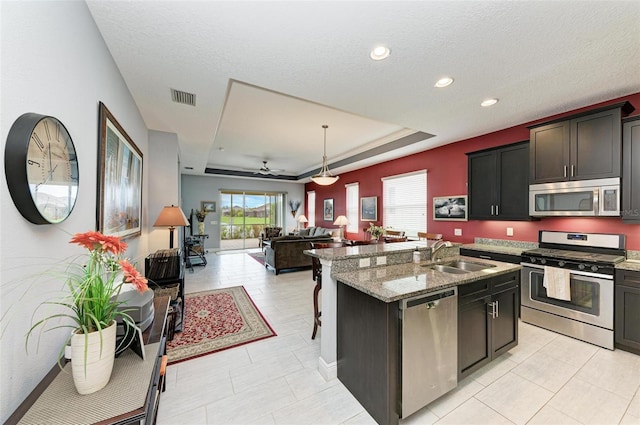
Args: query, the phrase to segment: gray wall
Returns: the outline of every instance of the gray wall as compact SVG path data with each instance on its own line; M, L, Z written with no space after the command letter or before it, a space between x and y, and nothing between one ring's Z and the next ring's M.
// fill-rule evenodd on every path
M104 103L141 150L146 161L148 157L148 131L126 86L84 2L74 1L39 2L3 2L0 6L1 55L0 82L0 148L3 152L9 128L22 113L33 112L55 116L64 123L73 140L78 154L80 178L77 203L69 218L58 225L35 225L28 222L19 214L10 197L4 175L4 160L0 188L0 318L0 422L4 422L56 362L57 355L70 331L66 328L42 334L38 352L33 344L25 355L24 336L30 326L32 315L40 302L60 293L64 283L47 275L36 278L38 272L49 268L51 264L82 254L84 250L68 243L72 234L95 229L97 167L98 101ZM150 166L143 167L143 236L127 239L129 246L127 256L139 261L148 253L149 212L147 207Z
M287 192L287 199L300 200L301 204L297 214L305 214L304 209L304 184L287 182L224 177L206 176L182 175L182 204L185 214L189 215L191 209L200 209L200 201L215 201L217 205L216 212L208 214L205 221L205 231L209 236L205 243L205 249L216 249L220 247L220 201L219 196L220 190ZM286 230L293 230L297 224L289 211L288 205L285 205Z

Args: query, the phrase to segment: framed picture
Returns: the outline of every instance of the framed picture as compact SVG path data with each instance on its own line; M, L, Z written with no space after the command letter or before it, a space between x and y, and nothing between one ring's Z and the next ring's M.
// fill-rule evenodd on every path
M207 212L215 212L216 210L216 202L214 201L201 201L201 210Z
M361 197L361 221L377 221L377 197Z
M326 221L333 221L334 213L333 203L334 199L326 199L324 200L323 209L323 219Z
M142 206L142 188L143 154L103 103L99 103L99 141L98 164L98 196L96 216L97 227L99 231L106 235L111 235L125 238L141 234Z
M434 215L433 216L434 220L447 221L467 221L468 217L467 208L467 195L462 195L460 196L452 196L434 197L433 200Z

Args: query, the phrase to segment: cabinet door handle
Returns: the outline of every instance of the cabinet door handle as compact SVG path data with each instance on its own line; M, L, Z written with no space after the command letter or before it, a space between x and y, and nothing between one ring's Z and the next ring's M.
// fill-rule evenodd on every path
M491 205L491 215L494 215L494 205Z
M497 299L495 302L495 316L496 318L499 317L499 302Z
M575 166L573 163L571 166L571 177L574 177L575 175Z
M495 214L496 216L499 215L499 205L496 205L495 208L496 214Z
M496 318L496 307L495 302L492 302L487 305L491 307L491 310L489 314L490 314L492 318Z
M564 176L566 179L567 175L567 165L564 165L563 169L564 171Z

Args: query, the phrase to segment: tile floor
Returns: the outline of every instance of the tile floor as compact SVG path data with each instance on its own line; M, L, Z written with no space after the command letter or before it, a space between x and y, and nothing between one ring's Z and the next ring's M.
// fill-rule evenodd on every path
M157 424L376 424L338 379L326 383L317 370L321 332L314 342L310 338L312 327L312 280L310 271L283 273L277 276L244 253L221 255L209 252L207 267L194 266L194 273L187 273L185 284L187 293L242 284L279 336L167 367L167 390L161 397ZM520 323L520 345L458 384L457 388L401 422L408 424L640 424L640 357L620 350L609 351L526 324Z

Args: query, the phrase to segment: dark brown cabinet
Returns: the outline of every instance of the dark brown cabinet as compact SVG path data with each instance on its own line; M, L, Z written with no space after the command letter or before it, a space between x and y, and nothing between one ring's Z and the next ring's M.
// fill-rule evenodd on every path
M540 124L530 127L530 182L534 184L574 180L582 180L621 177L621 116L634 110L630 103L623 102L555 121Z
M624 270L617 270L615 278L615 321L614 325L615 341L615 347L627 351L640 355L640 272Z
M640 223L640 165L640 130L640 116L636 116L625 121L623 125L623 159L622 182L622 209L621 214L624 223ZM633 163L637 166L632 167Z
M458 381L474 372L505 352L517 345L518 337L519 282L520 278L519 271L460 286L458 298Z
M468 182L469 204L469 219L496 220L529 220L528 190L529 180L529 143L525 141L514 144L468 154Z

